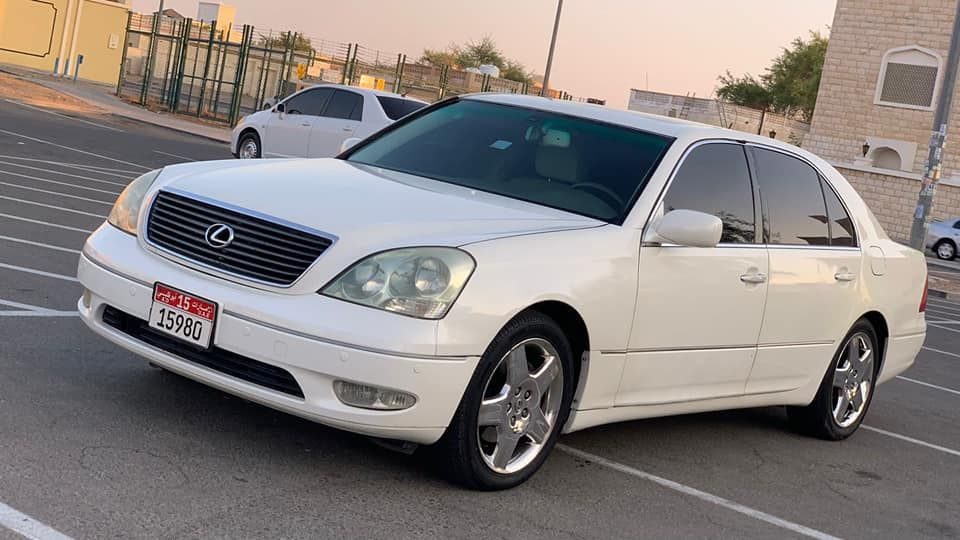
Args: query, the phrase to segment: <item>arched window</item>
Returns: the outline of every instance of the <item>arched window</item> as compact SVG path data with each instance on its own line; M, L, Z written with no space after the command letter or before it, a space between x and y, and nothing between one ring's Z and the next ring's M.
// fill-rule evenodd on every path
M923 110L932 110L934 98L939 90L942 56L935 51L917 46L906 46L892 49L884 53L876 91L875 104Z

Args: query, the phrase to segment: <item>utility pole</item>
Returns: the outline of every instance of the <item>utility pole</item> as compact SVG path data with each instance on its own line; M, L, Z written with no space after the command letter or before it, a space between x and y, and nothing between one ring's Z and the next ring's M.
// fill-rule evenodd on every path
M942 83L937 105L925 172L913 219L910 240L910 246L924 252L927 232L929 215L932 208L937 186L941 177L943 153L948 129L950 113L960 59L960 2L958 2L955 15L945 75Z
M558 0L556 15L552 36L549 49L547 62L544 74L543 85L541 93L541 96L549 96L549 84L555 49L558 33L561 15L563 0Z

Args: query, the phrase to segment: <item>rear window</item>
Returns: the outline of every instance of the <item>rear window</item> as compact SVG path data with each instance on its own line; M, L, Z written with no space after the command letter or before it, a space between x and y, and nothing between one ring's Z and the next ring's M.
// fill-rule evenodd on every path
M392 120L396 120L426 106L426 104L416 101L400 98L382 96L378 96L378 100L388 118Z

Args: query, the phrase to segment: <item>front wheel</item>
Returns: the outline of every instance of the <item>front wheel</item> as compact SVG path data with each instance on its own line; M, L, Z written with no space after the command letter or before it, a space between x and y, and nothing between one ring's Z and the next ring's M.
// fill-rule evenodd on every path
M259 137L254 133L247 133L242 136L238 144L238 157L241 159L256 159L261 157L261 143Z
M800 431L819 438L830 440L842 440L853 434L862 422L872 400L879 363L878 339L874 328L867 320L860 320L853 327L843 341L830 366L812 403L805 407L788 407L788 414L791 421Z
M453 480L469 488L485 490L506 489L524 483L543 464L568 416L574 388L574 360L570 344L560 327L550 318L536 312L529 312L516 317L495 338L483 356L446 433L437 446L445 462L447 475Z

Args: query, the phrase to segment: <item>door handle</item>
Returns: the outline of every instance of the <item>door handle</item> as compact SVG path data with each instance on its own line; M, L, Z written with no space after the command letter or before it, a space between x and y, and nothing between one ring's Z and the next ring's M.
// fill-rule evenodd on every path
M309 127L312 125L309 123L301 123L301 126L305 127Z
M740 276L740 280L745 283L754 284L759 284L767 282L767 275L763 273L747 273Z
M848 282L853 281L857 278L855 274L850 272L839 272L835 274L835 280L842 282Z
M351 127L343 127L342 130L346 132L353 131L353 128Z

